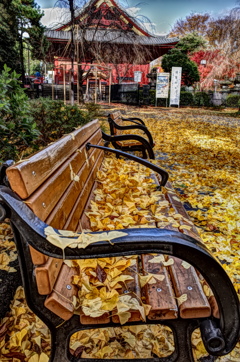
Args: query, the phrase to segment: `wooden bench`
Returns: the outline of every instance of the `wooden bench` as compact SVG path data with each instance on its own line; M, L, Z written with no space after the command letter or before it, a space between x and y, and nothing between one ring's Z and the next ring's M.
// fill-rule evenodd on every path
M85 274L83 266L79 274L71 261L115 257L125 258L132 255L132 262L122 272L124 282L120 281L117 289L120 296L127 296L132 300L149 305L148 312L145 317L141 308L131 308L125 316L124 325L141 324L162 324L171 328L174 337L175 349L171 356L161 359L161 361L194 361L191 346L191 332L200 326L203 341L209 354L216 355L228 354L237 343L239 334L239 301L233 285L222 267L202 244L195 228L168 181L168 176L165 171L145 160L118 150L103 147L102 133L97 119L55 142L29 158L10 166L12 162L7 162L2 166L0 178L3 184L0 188L0 221L10 218L17 248L27 303L32 310L49 327L51 334L51 361L57 362L76 361L69 351L69 340L71 335L78 330L119 326L123 323L121 316L115 309L94 317L84 311L88 308L83 300L76 313L77 300L79 289L73 281ZM91 205L96 196L101 199L101 189L105 184L107 176L106 151L126 158L120 166L127 167L134 161L139 166L128 175L122 172L120 179L125 177L131 190L134 180L139 177L139 167L146 167L146 181L141 180L142 186L149 183L149 196L144 199L146 204L153 197L151 213L157 212L155 219L149 218L150 223L146 224L147 215L140 217L139 224L133 225L129 223L124 230L118 230L112 240L110 232L91 232ZM98 282L103 284L107 277L107 273L98 266ZM117 205L115 209L124 214L124 207ZM144 214L145 206L138 206L140 215ZM122 192L120 183L115 192ZM145 284L141 282L145 277L150 280ZM102 200L102 206L106 207L107 201ZM134 210L130 200L128 206ZM149 276L155 278L151 283ZM89 230L82 233L82 229Z
M154 154L153 150L154 144L152 136L145 124L144 121L139 118L133 117L127 118L123 118L123 117L120 111L116 111L108 115L108 119L110 130L111 135L117 137L112 142L113 146L117 149L128 152L129 151L138 151L142 153L142 158L147 158L147 156L152 159L154 159ZM138 133L132 134L128 132L134 130L138 130ZM131 134L131 139L129 139L129 134Z

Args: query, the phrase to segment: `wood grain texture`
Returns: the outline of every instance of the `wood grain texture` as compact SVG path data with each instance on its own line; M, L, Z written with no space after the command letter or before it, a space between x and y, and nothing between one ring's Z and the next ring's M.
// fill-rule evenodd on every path
M71 156L73 152L86 142L100 127L98 120L94 120L86 125L74 131L70 134L65 136L24 161L19 162L7 169L6 173L12 189L14 191L23 199L25 199L31 195L59 166Z
M148 316L148 319L152 320L171 319L176 319L178 316L178 309L174 292L172 287L171 280L166 267L159 263L152 263L148 262L155 256L151 255L142 255L142 266L144 275L153 274L161 275L165 278L161 281L157 280L154 284L147 283L145 287L145 293L146 303L152 307Z
M123 286L118 291L120 295L125 295L123 294L129 295L133 298L137 299L139 301L141 306L141 290L139 278L139 274L138 259L134 257L131 266L130 266L124 270L123 275L128 275L132 277L132 279L131 280L127 280L123 283L124 282L119 282L119 284ZM132 322L141 320L142 319L139 311L137 310L131 310L131 308L128 312L132 313L128 321L128 322ZM119 319L118 315L114 315L114 310L112 313L112 321L115 323L119 323Z
M45 221L52 210L57 206L59 201L71 183L72 184L78 184L82 186L84 184L84 180L80 180L77 182L72 179L73 176L78 174L81 169L86 163L86 157L89 157L89 161L92 165L95 162L90 158L94 153L91 148L88 156L85 150L85 145L81 147L66 161L30 196L26 201L27 205L32 209L36 216L37 216L43 221ZM97 132L94 136L89 139L93 142L101 140L101 133ZM55 222L55 227L60 228L60 224L58 227Z
M36 268L35 271L36 278L37 282L37 286L39 294L43 295L47 295L50 294L58 277L59 272L63 263L63 260L61 259L52 258L48 258L47 262L43 265Z
M73 297L77 295L77 290L76 286L72 284L72 277L77 274L75 268L69 268L67 265L63 264L57 280L55 284L52 292L49 296L45 301L45 307L47 308L60 317L65 320L67 320L71 318L74 312Z
M167 182L166 186L169 190L166 194L166 198L169 202L175 211L177 213L182 215L184 219L180 219L179 222L180 225L186 225L190 227L191 228L190 230L182 228L179 231L196 239L197 240L202 242L202 241L195 226L191 221L188 214L179 198L176 194L170 182Z
M89 164L90 173L88 173L88 177L82 190L78 197L74 206L72 209L70 214L65 225L64 224L64 229L69 230L76 230L78 224L87 202L96 178L96 176L102 162L104 156L102 151L95 162L93 166Z
M48 259L48 256L44 254L41 253L29 245L30 252L33 264L36 265L41 265L46 263Z
M95 149L90 155L87 161L84 162L81 168L76 175L80 179L77 181L71 181L66 191L62 193L61 197L56 205L46 220L47 223L53 227L60 229L66 228L66 224L69 217L77 201L79 196L83 191L85 187L88 178L91 173L93 168L99 157L102 152L101 150Z
M183 266L183 261L180 259L175 257L171 257L174 261L173 265L169 266L170 273L176 297L179 298L186 293L188 299L179 305L179 309L181 318L200 318L209 317L211 314L211 308L205 294L204 293L200 282L195 269L191 266L187 268Z

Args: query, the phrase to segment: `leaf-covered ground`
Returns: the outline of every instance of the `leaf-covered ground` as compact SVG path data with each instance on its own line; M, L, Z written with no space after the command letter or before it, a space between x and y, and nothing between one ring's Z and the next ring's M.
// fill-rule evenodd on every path
M145 121L154 138L157 163L168 170L172 184L173 184L206 245L221 262L231 279L240 297L240 261L239 256L240 230L240 153L239 149L240 129L240 120L235 118L194 113L176 110L132 110L128 108L125 115L139 116ZM10 312L1 320L0 335L0 361L16 362L20 361L41 362L47 362L49 351L49 334L47 329L43 324L26 306L23 290L19 288L12 303ZM166 350L171 350L171 346L159 331L151 329L127 330L123 326L123 330L116 330L92 331L81 335L81 340L93 348L94 341L101 341L101 347L97 353L99 358L110 353L110 349L123 348L117 341L124 340L125 349L119 352L132 358L140 352L150 350L152 336L159 333L159 340L164 339L162 344ZM15 259L16 255L7 224L2 224L0 237L2 247L0 252L1 268L14 274L15 270L9 263ZM196 333L193 342L196 357L199 358L206 353L199 337ZM240 361L240 343L230 355L218 359L217 361ZM114 344L109 346L109 341ZM115 336L115 344L112 342Z

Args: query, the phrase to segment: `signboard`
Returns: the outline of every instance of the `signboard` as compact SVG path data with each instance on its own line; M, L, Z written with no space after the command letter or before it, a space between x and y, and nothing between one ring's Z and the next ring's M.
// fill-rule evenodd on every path
M134 82L140 83L142 78L142 72L140 71L134 71Z
M157 73L156 88L156 98L168 98L169 86L169 78L170 74L161 72Z
M171 80L170 100L170 107L171 105L175 105L179 106L180 98L181 79L182 72L182 68L180 67L172 67Z

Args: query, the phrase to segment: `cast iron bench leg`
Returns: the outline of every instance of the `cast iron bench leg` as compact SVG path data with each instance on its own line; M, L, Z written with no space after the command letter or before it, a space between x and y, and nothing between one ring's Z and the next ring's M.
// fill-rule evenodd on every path
M191 335L193 331L197 326L197 323L194 328L194 323L193 321L185 320L178 320L180 321L175 321L171 326L171 322L170 321L169 325L172 329L174 335L175 343L175 350L173 354L171 360L170 356L169 361L185 362L194 362L194 359L192 351Z
M68 329L61 328L57 328L51 335L52 342L51 345L51 356L49 360L49 362L69 362L69 358L67 356L67 352L69 349L69 334Z

